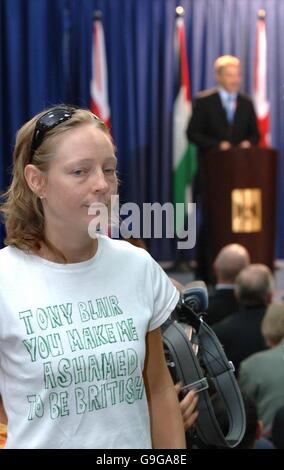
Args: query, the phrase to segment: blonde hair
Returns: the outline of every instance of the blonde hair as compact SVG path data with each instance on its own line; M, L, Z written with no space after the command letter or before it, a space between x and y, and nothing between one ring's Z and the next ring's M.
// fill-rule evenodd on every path
M264 338L270 340L275 345L279 343L284 337L284 303L275 303L270 305L262 321L261 328L262 334Z
M13 155L13 165L12 182L8 190L3 196L5 201L0 208L0 212L4 218L6 233L5 244L14 246L23 250L34 250L40 247L40 241L45 241L50 248L53 249L45 238L44 229L44 216L42 204L40 198L29 188L24 175L24 170L27 164L31 163L40 169L43 173L47 172L50 161L54 158L57 139L56 138L71 129L79 126L85 123L93 123L98 128L105 132L112 141L109 131L103 122L96 118L92 112L88 110L60 105L59 107L69 108L72 112L72 117L56 126L52 129L46 131L42 142L33 154L32 162L30 162L30 157L31 145L37 121L46 113L54 109L54 107L45 110L35 116L21 127L17 133L15 147Z
M217 58L214 63L214 67L216 74L221 74L226 66L232 65L238 67L240 66L240 61L237 57L229 55L225 55Z

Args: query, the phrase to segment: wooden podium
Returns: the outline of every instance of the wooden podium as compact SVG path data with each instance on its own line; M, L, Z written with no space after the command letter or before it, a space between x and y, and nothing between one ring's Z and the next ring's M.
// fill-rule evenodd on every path
M248 249L253 263L263 263L273 268L276 228L276 199L277 177L277 152L273 149L265 149L254 147L250 149L233 148L227 151L210 152L204 158L202 166L202 181L206 224L208 231L207 237L211 263L221 248L228 243L240 243Z

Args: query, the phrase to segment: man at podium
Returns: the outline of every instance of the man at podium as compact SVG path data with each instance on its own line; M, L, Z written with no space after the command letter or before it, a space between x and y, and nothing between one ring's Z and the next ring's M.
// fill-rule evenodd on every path
M194 142L197 146L201 155L212 149L227 150L233 146L239 146L243 148L248 148L259 141L259 135L255 111L251 99L247 96L239 92L241 81L241 68L239 58L229 55L225 55L220 57L215 61L214 65L218 87L213 89L204 91L199 94L194 104L192 116L187 129L187 135L190 141Z
M236 57L228 55L218 57L214 64L217 84L217 88L201 92L194 103L192 116L187 129L188 139L197 145L199 157L199 170L195 183L195 199L201 209L201 220L197 238L197 277L209 282L213 282L211 264L212 253L210 254L208 239L208 223L204 201L205 197L206 185L203 180L203 156L211 150L218 151L225 151L237 146L245 149L257 144L259 140L259 135L256 116L252 101L248 96L239 92L241 83L241 71L240 60Z

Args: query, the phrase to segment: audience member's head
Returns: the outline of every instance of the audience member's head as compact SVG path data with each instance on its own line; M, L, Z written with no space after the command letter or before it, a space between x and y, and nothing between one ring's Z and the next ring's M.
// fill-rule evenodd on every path
M268 346L271 347L278 345L284 338L284 303L272 303L269 307L262 321L261 328L262 334Z
M271 433L272 440L274 444L277 449L284 449L284 407L281 407L276 413L273 421Z
M249 265L250 261L250 257L248 252L244 246L237 244L230 244L223 247L217 256L214 262L214 269L218 283L227 284L234 284L236 277L242 269Z
M237 277L235 290L236 296L240 304L249 307L266 306L271 302L273 289L273 277L269 268L262 264L251 264L242 270Z

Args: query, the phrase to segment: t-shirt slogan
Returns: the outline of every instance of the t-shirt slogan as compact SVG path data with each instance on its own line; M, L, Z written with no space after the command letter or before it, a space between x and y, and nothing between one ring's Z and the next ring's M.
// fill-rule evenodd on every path
M75 413L82 414L99 410L125 402L131 404L143 398L144 384L139 365L138 355L134 347L123 347L123 343L134 343L139 340L133 318L121 319L120 316L124 313L115 295L75 304L69 303L37 308L33 311L27 310L19 312L19 318L23 323L26 335L23 344L31 363L42 362L42 385L48 394L48 400L44 401L39 393L31 393L26 397L29 405L28 420L42 418L48 411L50 419L55 419ZM101 346L114 343L121 343L121 348L112 352L98 352ZM70 409L70 393L74 393L75 410ZM76 314L76 327L74 327L74 319ZM78 318L80 322L80 329L78 325ZM36 330L42 334L35 334ZM88 325L91 321L92 326Z

